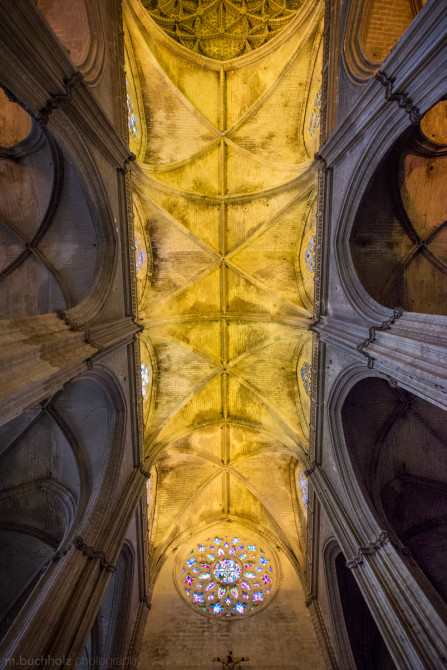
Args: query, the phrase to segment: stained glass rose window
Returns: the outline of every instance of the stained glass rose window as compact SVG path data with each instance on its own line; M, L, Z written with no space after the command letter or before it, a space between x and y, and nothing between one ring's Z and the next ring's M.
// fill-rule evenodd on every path
M192 607L213 617L238 617L254 613L265 606L276 590L278 571L276 563L270 554L258 543L253 543L235 536L234 537L219 535L197 544L191 551L182 565L181 573L178 577L178 585L183 596Z

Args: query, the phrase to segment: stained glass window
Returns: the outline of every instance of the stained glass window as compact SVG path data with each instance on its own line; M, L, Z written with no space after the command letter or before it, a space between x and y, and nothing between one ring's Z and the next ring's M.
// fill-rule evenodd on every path
M128 121L128 127L130 136L135 139L137 135L137 129L136 118L133 105L128 91L127 93L127 99ZM126 80L126 87L130 86L126 78Z
M307 247L305 251L305 255L304 259L307 268L310 273L314 272L315 266L315 238L312 236L309 241Z
M220 561L215 565L213 569L213 573L217 580L223 583L229 584L237 581L241 574L242 569L240 563L232 559L225 559Z
M317 131L320 127L321 107L321 88L317 94L313 105L313 109L309 118L309 122L308 131L311 137L315 137Z
M144 363L141 366L141 376L142 392L143 398L145 398L149 387L151 383L152 374L151 373L151 368Z
M239 617L264 606L268 593L265 586L271 587L276 578L269 558L265 557L263 550L253 544L239 544L239 538L217 537L200 543L196 546L182 566L182 580L184 593L189 604L213 617ZM219 555L209 553L212 548L219 547ZM248 549L250 553L250 561L244 561Z
M311 392L311 384L312 366L306 361L304 361L301 367L301 379L306 393L310 398Z
M144 262L145 262L143 249L141 248L137 239L136 237L135 240L135 254L136 270L137 276L141 271L144 267Z
M152 495L152 491L153 481L152 474L147 481L146 483L147 503L148 508L149 506L151 501Z
M307 510L308 508L308 482L307 480L302 473L299 473L299 486L301 490L302 500Z

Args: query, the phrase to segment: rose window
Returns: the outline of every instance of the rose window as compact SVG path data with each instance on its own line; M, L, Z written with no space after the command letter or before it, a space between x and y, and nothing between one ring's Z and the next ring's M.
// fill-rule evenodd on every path
M181 592L187 601L194 609L214 617L238 617L254 613L265 606L276 590L277 575L278 571L271 557L266 554L259 544L251 544L237 537L218 536L198 544L191 552L183 565L178 580Z

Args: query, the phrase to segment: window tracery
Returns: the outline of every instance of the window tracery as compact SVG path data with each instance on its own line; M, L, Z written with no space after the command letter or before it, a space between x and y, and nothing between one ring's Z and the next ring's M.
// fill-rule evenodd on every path
M213 617L236 617L253 613L268 602L272 595L276 585L277 572L272 560L258 544L251 544L237 537L218 536L197 544L183 564L180 580L182 590L188 603L194 608Z

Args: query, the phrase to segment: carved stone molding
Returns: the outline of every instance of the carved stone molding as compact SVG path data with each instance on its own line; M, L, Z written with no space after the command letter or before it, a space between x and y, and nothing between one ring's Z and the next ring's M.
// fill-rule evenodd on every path
M405 109L409 116L412 125L418 125L422 118L422 115L417 107L412 102L408 95L405 94L398 91L393 91L394 78L387 75L384 71L380 70L375 74L375 78L385 87L385 97L387 101L396 101L399 107Z
M387 376L387 380L390 387L393 388L398 388L399 386L398 381L395 379L389 376Z
M107 561L104 551L99 551L90 546L85 544L81 536L76 536L73 541L73 546L81 552L85 556L89 559L95 560L99 560L100 567L108 572L113 572L116 570L116 566L111 563Z
M307 594L305 603L307 608L309 608L316 599L316 596L312 593L308 593L310 594Z
M78 330L78 326L76 322L72 321L65 310L61 309L56 309L55 312L56 316L61 320L68 326L69 326L70 331L76 331Z
M144 469L144 464L140 462L137 466L138 471L147 479L148 479L151 477L151 473L148 471Z
M57 562L69 552L73 545L70 543L63 549L59 550L55 552L51 559L51 563L55 563Z
M79 83L84 81L84 78L81 72L77 71L64 80L65 93L53 94L47 102L44 107L40 109L37 113L25 104L20 101L11 91L4 87L3 88L7 96L10 101L18 104L37 121L40 125L46 125L52 112L63 104L71 99L73 90Z
M369 328L369 337L357 346L357 350L367 358L367 365L369 369L373 369L375 358L363 350L376 340L376 331L382 332L390 329L393 324L403 315L403 309L400 307L394 309L390 318L386 320L379 326L373 326Z
M313 325L318 324L322 310L322 291L323 251L325 198L326 190L326 177L329 169L325 159L318 151L313 157L319 163L318 178L317 203L316 226L315 268L314 289Z
M319 642L321 651L326 663L326 667L332 670L337 670L338 666L332 645L319 604L317 596L312 593L307 594L306 605L309 611L316 636Z
M149 610L151 610L151 601L149 597L149 596L146 595L141 601L147 608Z
M390 541L387 531L381 531L378 537L374 542L370 543L365 547L359 547L356 555L346 562L346 566L351 569L354 568L363 563L364 556L374 554L386 544Z
M96 326L86 331L85 336L88 343L102 351L120 343L133 341L134 337L141 331L141 327L130 316L125 318Z
M54 313L32 317L0 321L0 344L3 350L0 362L0 390L1 401L0 424L6 423L18 415L28 406L49 397L79 373L85 370L87 360L98 351L95 347L86 342L84 333L77 331L61 322Z
M318 467L316 463L315 462L311 464L311 465L304 473L306 477L307 477L311 476L317 467Z

